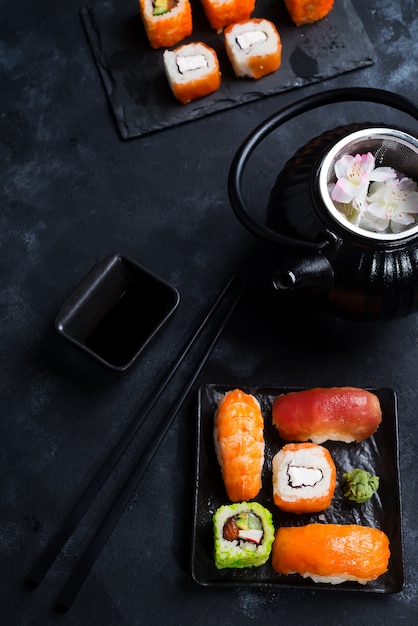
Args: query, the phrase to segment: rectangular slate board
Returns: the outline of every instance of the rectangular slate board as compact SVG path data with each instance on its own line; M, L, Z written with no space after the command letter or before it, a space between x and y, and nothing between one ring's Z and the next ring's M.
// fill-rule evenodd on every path
M185 105L181 104L173 97L164 73L163 64L163 49L155 50L150 47L139 13L138 0L100 0L81 8L81 18L121 136L125 139L142 136L148 133L192 121L207 115L301 86L323 80L352 70L370 65L374 62L374 52L362 21L349 0L336 0L334 7L328 16L316 23L297 27L291 21L281 0L257 0L253 17L263 17L275 23L282 41L282 64L278 71L259 80L236 78L225 52L223 36L212 31L198 0L192 0L193 34L181 42L203 41L217 52L222 74L222 86L214 93Z
M340 584L318 583L296 574L286 576L277 574L272 568L271 559L262 567L217 570L214 563L213 514L222 505L230 503L227 497L215 451L213 436L214 415L221 397L233 388L218 384L211 384L200 387L198 402L196 465L193 530L192 537L192 575L195 582L204 586L232 586L312 589L336 592L348 591L366 593L390 594L400 592L404 585L400 480L399 469L398 423L396 394L389 388L371 389L379 398L382 409L382 422L374 435L359 443L326 442L321 444L328 449L335 463L337 471L337 485L331 506L322 513L300 514L284 513L273 502L271 469L273 457L287 441L282 440L272 422L271 409L274 399L280 394L300 390L296 388L264 387L241 388L244 392L253 394L259 400L264 419L265 457L262 478L262 488L255 500L272 512L275 530L281 526L297 526L314 523L355 524L380 528L389 537L391 554L387 572L364 586L354 581ZM348 501L343 494L343 473L355 467L359 467L379 476L379 488L370 500L360 505Z

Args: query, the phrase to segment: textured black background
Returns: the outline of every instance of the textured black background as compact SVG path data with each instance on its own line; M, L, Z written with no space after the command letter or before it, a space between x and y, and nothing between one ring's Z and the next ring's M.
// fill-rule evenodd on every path
M57 624L85 625L188 624L276 624L280 621L295 624L413 624L417 622L417 419L418 328L416 316L368 327L326 319L285 299L277 307L259 286L264 278L254 242L233 216L227 197L227 172L235 150L250 130L280 107L310 93L340 86L382 87L418 99L418 29L415 0L355 0L376 51L376 63L370 67L212 115L177 128L126 141L120 138L79 15L84 0L23 2L0 1L1 244L0 249L1 354L0 483L0 623L10 626ZM29 590L25 583L28 572L92 475L156 384L194 325L241 259L249 255L253 269L246 294L198 381L204 383L289 386L344 385L394 388L399 402L400 459L406 583L403 591L393 596L300 590L203 589L191 581L190 570L197 386L190 394L69 613L61 614L55 611L55 601L114 494L149 441L195 359L188 360L171 390L153 413L130 452L39 588ZM169 326L136 366L124 375L110 373L62 340L54 331L53 322L60 305L93 264L120 250L176 286L182 296L179 309ZM254 157L248 195L262 214L270 187L282 161L314 135L340 123L373 119L404 125L404 116L380 107L356 105L337 106L305 116L288 125Z

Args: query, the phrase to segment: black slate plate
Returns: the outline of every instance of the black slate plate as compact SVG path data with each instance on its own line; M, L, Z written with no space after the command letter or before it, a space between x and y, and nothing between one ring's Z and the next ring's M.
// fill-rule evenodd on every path
M354 582L347 582L337 585L315 583L310 579L295 575L286 576L275 573L269 560L264 566L256 568L216 570L213 557L213 537L212 516L218 507L229 502L225 490L215 452L213 440L213 422L215 410L222 395L232 388L221 385L205 385L200 388L198 400L197 454L192 553L192 575L195 582L205 586L219 585L224 586L238 585L260 587L290 587L384 593L395 593L400 591L404 584L401 527L400 487L398 463L398 438L396 396L391 389L371 389L379 397L382 408L382 424L373 436L358 444L347 444L336 442L327 442L323 444L331 453L337 468L337 486L331 507L322 513L307 515L294 515L280 511L273 503L271 481L271 462L274 455L286 442L281 439L271 421L271 405L277 395L298 389L259 387L241 389L246 392L254 394L260 402L265 422L265 461L263 473L263 486L256 500L272 512L275 529L282 525L299 525L318 522L345 524L360 524L381 528L390 539L391 555L388 572L364 586ZM344 496L342 490L342 474L356 466L380 476L380 487L369 501L361 505L351 503Z
M162 50L154 50L150 47L139 15L138 0L99 0L82 8L81 17L122 138L131 138L200 118L206 115L287 90L323 80L374 63L374 52L361 20L349 0L338 0L329 15L319 22L297 28L291 21L282 2L278 0L257 0L253 17L264 17L274 22L278 28L283 45L282 64L277 72L256 81L249 79L236 79L224 50L223 37L211 30L198 0L192 0L193 34L181 43L198 40L203 41L217 51L222 73L222 84L217 92L185 105L176 101L168 85L163 68Z

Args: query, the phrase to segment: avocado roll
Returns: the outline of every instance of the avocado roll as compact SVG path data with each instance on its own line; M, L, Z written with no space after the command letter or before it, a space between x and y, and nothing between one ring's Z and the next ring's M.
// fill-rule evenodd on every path
M263 565L268 560L274 539L274 529L271 512L257 502L242 502L223 506L216 511L213 517L214 531L214 556L217 569L255 567Z

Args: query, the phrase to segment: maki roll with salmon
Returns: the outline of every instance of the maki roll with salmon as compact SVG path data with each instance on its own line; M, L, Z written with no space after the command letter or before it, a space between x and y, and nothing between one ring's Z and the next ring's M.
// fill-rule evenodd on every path
M234 504L221 506L215 513L213 517L214 535L214 552L215 564L218 569L254 567L263 565L269 558L274 538L274 527L271 513L264 507L256 502L243 502Z
M292 20L297 26L301 26L301 25L315 22L325 17L331 10L333 8L334 0L285 0L286 7Z
M228 26L224 31L226 52L237 77L248 77L258 79L275 71L281 66L281 58L282 46L279 34L273 23L265 19L255 18Z
M210 24L212 29L216 30L219 35L225 27L236 22L249 19L255 7L255 0L201 0L205 14Z
M328 450L322 446L310 443L287 444L273 457L272 466L273 498L276 505L283 511L298 514L318 512L325 510L330 506L336 488L336 468L333 460Z
M221 74L218 59L215 51L204 43L200 42L185 44L172 51L165 50L163 56L165 74L175 97L184 104L196 99L207 95L217 90L221 83Z
M304 526L294 527L280 527L276 534L272 551L272 566L277 573L286 575L298 574L304 577L310 577L314 582L321 583L339 584L347 581L355 581L363 585L377 578L387 571L390 555L390 546L388 536L382 531L375 528L353 524L348 525L330 524L309 524Z
M225 394L220 401L215 415L214 430L214 440L217 457L220 465L227 494L231 501L236 502L254 499L261 489L265 447L264 436L264 421L259 402L253 395L245 393L238 388Z
M178 43L192 33L193 27L191 6L189 0L139 0L140 13L150 45L155 49L163 47L169 47Z

